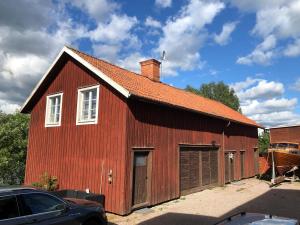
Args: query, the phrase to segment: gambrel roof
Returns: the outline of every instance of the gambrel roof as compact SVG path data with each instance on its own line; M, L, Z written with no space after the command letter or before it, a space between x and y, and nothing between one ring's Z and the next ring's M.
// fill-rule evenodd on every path
M35 105L30 103L35 96L48 75L63 54L66 54L73 58L92 72L96 74L101 79L110 85L119 92L126 98L133 96L139 97L151 101L187 110L192 111L227 120L258 127L262 127L259 124L240 113L221 103L189 92L181 89L176 88L161 82L156 82L144 76L127 70L105 61L94 57L72 48L65 46L61 51L54 62L50 67L24 104L20 112L29 113Z

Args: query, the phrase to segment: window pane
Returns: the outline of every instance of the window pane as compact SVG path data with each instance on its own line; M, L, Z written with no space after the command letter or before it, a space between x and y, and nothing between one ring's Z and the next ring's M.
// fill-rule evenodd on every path
M51 114L49 120L50 123L54 123L54 114Z
M21 197L23 205L23 210L25 215L37 214L38 213L48 212L61 209L64 204L63 202L58 199L48 195L44 194L23 194L25 195L21 195Z
M92 107L90 108L95 109L96 109L96 100L92 100Z
M0 197L0 220L5 219L7 219L17 217L19 216L19 213L17 204L15 196L10 196L6 197Z
M82 114L82 118L83 120L87 120L88 118L88 110L84 110Z
M60 105L61 98L60 97L62 96L60 96L54 97L58 100L56 101L58 106L59 105Z
M98 90L94 89L92 91L91 89L92 95L92 99L95 100L96 100L97 96L97 91Z
M51 105L50 111L50 115L54 115L55 113L55 105Z
M84 91L83 94L84 97L83 98L84 101L88 101L89 99L89 91Z
M89 108L89 101L84 101L83 104L83 110L88 110Z
M55 122L58 123L59 123L59 119L60 115L59 113L55 115Z
M94 109L95 110L91 110L91 119L95 119L96 117L96 110Z
M97 90L95 87L95 89L84 91L81 92L82 99L80 113L80 120L85 121L94 120L96 117L96 112L97 94Z
M48 123L59 123L60 116L61 100L61 96L56 96L52 97L49 97L49 108Z

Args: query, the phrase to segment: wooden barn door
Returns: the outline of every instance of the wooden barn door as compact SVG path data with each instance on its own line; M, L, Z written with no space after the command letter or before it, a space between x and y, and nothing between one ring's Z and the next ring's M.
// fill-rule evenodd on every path
M242 151L240 153L240 164L241 174L241 178L244 178L245 176L245 153L246 152Z
M235 153L231 152L232 153L227 152L226 154L225 152L225 183L228 183L234 181L235 173L234 175L235 169ZM231 156L233 157L230 157Z
M213 186L218 185L218 150L214 148L194 147L185 146L180 148L180 188L181 194L185 194L190 193Z
M135 207L141 206L145 204L147 204L148 198L148 173L149 175L148 167L149 169L148 162L148 158L149 152L142 152L136 151L135 153L134 151L133 168L133 190L132 205Z
M199 162L200 164L199 155L199 151L192 150L188 150L184 149L186 150L181 150L180 155L180 190L183 191L189 190L191 189L199 186L199 177L200 179L199 170Z

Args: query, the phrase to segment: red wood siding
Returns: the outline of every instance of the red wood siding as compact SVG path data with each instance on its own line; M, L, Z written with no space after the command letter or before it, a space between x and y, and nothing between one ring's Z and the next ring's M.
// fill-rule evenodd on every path
M127 146L127 168L132 168L131 150L135 147L153 147L152 154L152 177L150 199L152 205L179 197L180 193L179 186L179 144L211 144L213 141L220 146L219 157L219 183L224 185L224 154L222 150L223 146L223 130L226 126L228 122L202 115L160 105L135 100L128 102L129 106L127 126L128 141ZM229 127L225 128L224 142L225 144L225 150L233 150L237 153L235 173L236 179L240 179L239 150L245 150L245 177L250 177L255 175L254 168L254 147L257 146L257 128L231 123ZM127 170L127 176L131 178L126 181L126 196L127 208L129 212L131 206L132 176L131 170Z
M127 106L125 100L121 97L112 89L91 75L87 75L88 72L69 59L60 71L47 90L37 103L32 111L31 116L25 183L28 184L39 180L39 176L46 171L51 174L58 177L59 185L61 189L71 189L84 190L88 187L91 192L100 193L100 178L103 173L103 179L102 193L106 195L106 210L118 213L124 212L124 194L125 164L125 155L126 137L125 139L126 114ZM92 85L100 83L99 100L98 125L84 125L76 126L77 89L85 86ZM46 96L57 92L63 92L62 119L60 127L55 127L45 128L44 124L45 118L45 112ZM107 175L110 169L113 171L113 180L112 184L108 184ZM102 163L104 169L101 173Z
M290 127L276 128L270 129L270 141L271 143L282 142L289 142L300 143L300 126L296 126L294 127Z

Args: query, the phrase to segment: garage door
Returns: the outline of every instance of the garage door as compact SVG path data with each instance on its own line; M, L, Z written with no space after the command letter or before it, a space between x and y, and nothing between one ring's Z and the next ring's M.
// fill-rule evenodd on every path
M188 147L180 147L180 187L181 193L185 194L186 193L190 193L196 191L200 189L204 189L208 187L215 186L218 184L218 152L216 149L212 148Z

